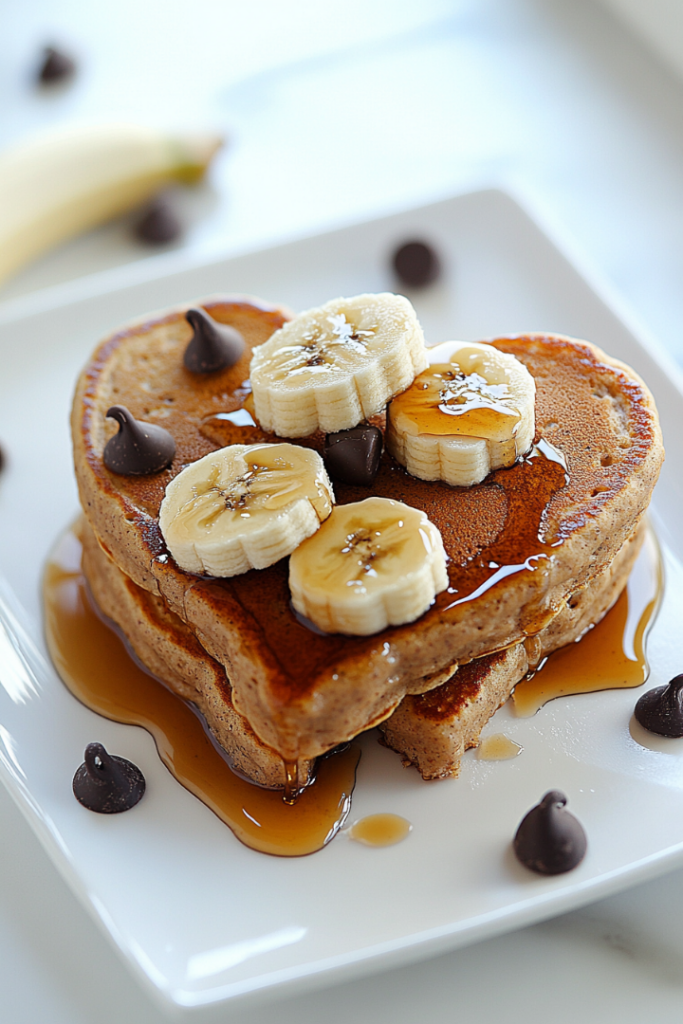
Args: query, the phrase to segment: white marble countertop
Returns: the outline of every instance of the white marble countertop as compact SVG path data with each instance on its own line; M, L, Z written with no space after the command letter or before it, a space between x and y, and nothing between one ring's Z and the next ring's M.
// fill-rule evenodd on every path
M0 144L40 127L79 117L130 117L170 126L216 125L232 139L204 187L178 196L189 227L175 248L197 259L308 233L478 187L509 184L543 206L677 359L683 360L683 83L594 0L327 0L252 1L247 5L196 0L191 9L181 0L120 0L115 6L100 0L38 0L4 10L0 68ZM603 1022L680 1021L683 990L683 870L583 910L430 961L265 1007L195 1014L196 1021L225 1020L255 1024L276 1015L282 1024L358 1020L451 1022L456 1014L485 1021L598 1020ZM0 1015L9 1024L155 1023L166 1019L148 1000L65 886L7 794L0 790ZM0 289L0 301L30 307L34 290L148 256L130 237L129 221L110 225L44 258ZM72 85L45 96L30 85L39 47L55 40L78 57L81 70Z

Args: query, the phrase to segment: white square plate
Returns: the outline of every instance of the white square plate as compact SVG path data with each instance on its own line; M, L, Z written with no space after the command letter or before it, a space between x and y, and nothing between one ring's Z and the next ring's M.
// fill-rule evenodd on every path
M57 534L77 511L67 423L73 381L98 339L127 319L218 291L248 292L301 309L336 296L392 288L387 258L396 244L412 236L430 238L445 260L442 281L413 297L429 343L534 330L561 332L589 338L638 369L655 393L669 442L683 432L678 370L649 342L645 342L516 202L504 193L488 190L272 249L162 274L153 261L140 271L147 279L131 285L112 273L54 295L38 312L0 310L0 440L10 459L0 482L0 565L6 578L4 624L0 632L0 774L69 883L163 1005L193 1007L285 988L288 992L435 954L587 902L683 863L683 754L679 740L660 752L639 747L628 734L634 692L615 691L554 701L531 719L517 719L504 707L494 725L524 745L520 758L494 764L466 755L460 779L427 784L372 738L365 738L351 818L385 810L401 814L414 824L409 839L393 848L368 849L340 835L323 852L301 859L276 859L249 851L205 807L177 784L160 763L148 733L101 719L74 701L42 657L39 584L44 559ZM549 880L526 873L510 855L510 841L521 817L549 787L564 789L589 835L589 853L577 871ZM655 524L667 556L665 600L650 638L651 685L664 682L683 668L677 642L683 594L683 538L677 528L683 488L683 455L672 444L656 495ZM148 781L147 796L134 811L112 818L86 813L71 796L71 779L86 744L94 739L141 765Z

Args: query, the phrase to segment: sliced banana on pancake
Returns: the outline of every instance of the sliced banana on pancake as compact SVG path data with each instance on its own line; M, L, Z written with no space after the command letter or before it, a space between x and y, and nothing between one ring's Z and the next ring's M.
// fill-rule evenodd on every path
M272 444L234 445L213 452L188 466L168 484L160 511L160 527L169 550L180 567L190 573L205 573L219 577L235 576L254 568L265 568L291 553L303 540L311 536L330 514L334 500L333 490L321 458L316 452L286 443Z
M390 398L405 389L429 363L422 330L411 303L402 296L382 293L337 299L302 313L279 330L265 343L254 350L250 374L257 419L264 429L285 437L304 437L319 429L329 433L347 429L382 411Z
M289 583L294 608L325 632L367 636L390 626L412 622L425 612L448 583L445 551L440 533L423 512L403 503L386 498L372 497L360 502L337 506L317 533L302 543L290 557Z
M428 350L430 367L418 376L410 387L391 402L387 410L386 446L392 455L414 476L424 480L442 480L451 485L469 486L480 482L493 470L511 465L531 447L535 430L535 382L528 370L518 359L487 344L448 342Z

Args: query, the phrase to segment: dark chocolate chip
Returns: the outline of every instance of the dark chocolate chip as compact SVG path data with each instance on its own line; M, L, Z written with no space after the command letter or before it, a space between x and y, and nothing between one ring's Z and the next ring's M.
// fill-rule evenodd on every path
M219 323L211 317L201 308L191 308L185 315L188 322L193 328L194 332L184 354L184 366L193 373L209 373L234 365L242 356L245 346L244 338L235 328Z
M400 281L407 286L416 287L424 287L437 279L440 273L440 261L434 249L426 243L419 241L411 241L400 246L393 255L393 268Z
M546 793L540 803L529 811L520 824L514 839L513 845L516 856L525 867L540 874L553 875L570 871L578 865L586 854L587 839L583 828L577 819L565 809L567 798L562 792L553 790Z
M649 731L662 736L673 738L683 737L683 674L675 677L665 686L655 688L642 695L636 705L634 715L639 724Z
M382 449L382 435L380 430L373 426L361 426L344 431L328 434L325 439L324 460L329 474L336 480L350 485L369 486L373 483L378 471Z
M139 240L154 245L161 245L166 244L177 239L182 232L182 226L176 210L175 205L167 195L161 194L155 198L152 202L143 212L134 229L135 234Z
M107 468L115 473L123 475L147 475L159 472L169 466L175 456L175 442L171 434L161 427L142 421L137 421L126 407L115 405L108 410L107 417L117 420L120 425L117 433L109 439L104 449L103 460Z
M42 85L49 85L64 81L75 74L76 64L72 57L52 46L44 47L43 60L37 77Z
M106 814L119 813L130 809L138 803L144 794L146 786L143 774L136 765L124 758L109 754L101 743L91 743L86 747L84 763L77 769L73 779L73 792L79 802L91 811Z

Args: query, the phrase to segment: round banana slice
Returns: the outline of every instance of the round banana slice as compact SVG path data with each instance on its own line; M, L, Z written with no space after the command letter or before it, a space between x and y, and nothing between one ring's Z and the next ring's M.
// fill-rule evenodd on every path
M264 429L285 437L306 437L319 428L328 433L348 429L383 410L390 398L405 389L428 363L423 334L412 305L406 298L388 292L337 299L302 313L279 330L264 344L254 350L250 374L257 419Z
M160 511L160 528L171 554L182 569L192 573L205 573L219 577L235 576L254 568L265 568L291 553L301 542L312 535L330 514L334 500L333 490L321 458L316 452L286 443L272 444L232 445L211 453L188 466L168 484Z
M388 626L412 622L428 609L437 594L447 587L446 555L440 533L423 512L401 502L379 497L372 497L360 502L337 506L317 533L301 544L290 557L289 583L294 609L326 632L360 635L375 634Z
M390 452L412 475L425 480L442 480L451 485L468 486L481 482L491 471L511 465L531 447L535 430L535 381L525 366L513 356L486 344L448 342L428 350L430 367L418 376L410 387L391 402L387 410L386 446Z

